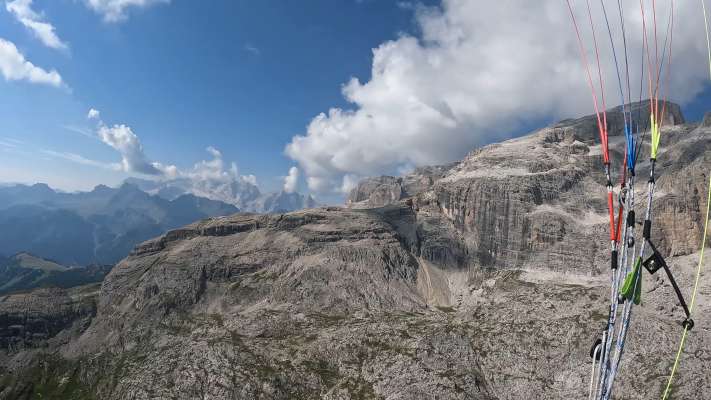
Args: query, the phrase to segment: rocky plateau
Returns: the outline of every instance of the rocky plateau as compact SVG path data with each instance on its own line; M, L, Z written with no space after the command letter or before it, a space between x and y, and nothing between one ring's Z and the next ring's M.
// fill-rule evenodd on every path
M585 399L590 371L589 348L606 323L609 292L608 219L600 147L593 116L559 122L525 136L475 149L458 163L417 169L407 176L367 178L349 196L346 207L324 207L281 214L238 214L201 220L138 245L107 277L100 286L44 290L0 296L0 399L400 399ZM686 123L678 106L669 103L658 161L652 237L674 270L685 296L691 291L701 239L711 159L711 123ZM634 309L629 338L616 387L615 399L647 399L661 396L681 332L683 313L665 276L644 273L642 304ZM674 399L711 399L711 317L711 274L703 273L695 315L696 326L689 337L673 392ZM624 151L621 110L609 110L611 159L616 174ZM650 164L645 143L636 173L637 216L643 213ZM647 103L633 104L633 114L648 115Z

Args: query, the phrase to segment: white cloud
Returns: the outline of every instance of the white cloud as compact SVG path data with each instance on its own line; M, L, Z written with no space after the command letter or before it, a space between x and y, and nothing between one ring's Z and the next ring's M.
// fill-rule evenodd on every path
M16 149L20 146L24 144L24 142L20 140L8 137L0 137L0 147L4 147L10 149Z
M97 110L93 108L92 108L88 111L87 115L87 119L99 119L100 117L100 111Z
M3 147L9 149L16 149L18 146L15 144L8 141L6 141L2 139L0 139L0 147Z
M257 178L253 175L240 175L237 166L234 162L226 163L221 152L217 148L210 146L205 149L213 158L195 163L191 168L181 169L174 165L153 161L147 157L139 138L130 127L124 124L106 125L101 118L98 110L91 108L87 114L87 118L97 121L96 133L88 136L97 138L117 151L121 157L121 163L110 163L93 160L71 152L58 152L50 150L42 150L44 154L81 164L134 174L147 175L151 178L147 180L139 179L150 186L143 189L154 194L163 189L168 192L191 193L197 196L223 201L242 207L255 201L261 194L258 187ZM84 130L71 127L64 128L84 134ZM4 142L0 140L0 150L4 150Z
M166 169L173 169L173 166L163 166L162 164L149 162L145 154L139 139L133 132L130 127L122 124L114 125L111 127L101 124L98 129L97 134L102 141L116 150L120 153L122 158L121 165L121 169L126 172L132 172L150 175L162 175Z
M227 202L242 207L260 196L260 192L257 186L257 178L253 175L240 175L237 166L234 162L226 163L221 152L217 149L211 146L205 150L212 156L212 160L203 160L193 165L192 169L184 170L175 169L172 175L164 174L160 179L163 187L179 188L183 191L203 197Z
M59 152L45 149L40 151L43 153L50 156L60 158L80 164L108 169L116 171L122 171L122 165L113 163L105 163L100 161L92 160L75 153L67 152Z
M27 28L31 30L34 35L45 45L51 48L58 49L68 49L67 45L59 39L55 32L55 27L50 23L43 21L42 16L38 14L31 8L32 4L32 0L15 0L6 2L6 7L7 11L13 14L15 18Z
M182 175L199 180L216 180L226 182L228 182L234 179L238 176L238 170L235 163L231 163L228 168L226 168L220 151L210 145L205 150L214 157L210 160L204 160L197 163L193 166L192 170L182 173Z
M87 159L79 155L71 153L44 152L48 154L83 164L104 167L108 165L115 170L152 176L154 180L162 182L169 186L181 187L185 191L201 196L224 201L240 201L239 195L244 194L258 196L257 180L254 175L240 175L237 166L234 162L228 164L224 162L222 153L215 147L210 146L205 149L213 157L209 160L203 160L196 163L191 169L181 170L175 165L152 161L147 157L139 138L130 127L124 124L107 125L101 119L99 110L92 108L87 113L87 119L97 120L96 136L104 143L116 150L121 156L121 163L109 164Z
M255 46L248 43L244 45L244 49L252 54L257 56L261 55L261 53L260 49Z
M240 179L244 182L248 183L255 186L258 186L258 184L256 176L252 174L248 174L250 175L244 175L240 176Z
M84 0L87 6L97 13L102 15L105 22L118 22L126 20L128 16L127 10L132 7L147 7L156 4L167 3L171 0Z
M36 66L25 59L24 55L20 53L16 46L11 42L0 38L0 72L6 80L10 81L17 80L23 80L33 83L50 85L56 87L62 87L63 83L60 74L55 70L48 71Z
M415 7L420 37L406 35L382 44L373 50L373 61L370 81L362 82L355 77L342 87L343 96L354 106L351 110L334 108L315 117L302 135L295 136L286 148L286 154L300 165L310 189L321 192L338 192L347 189L357 177L387 173L392 174L413 166L443 163L459 159L477 145L506 137L523 123L592 113L592 101L586 84L573 29L565 2L553 1L537 2L445 0L440 8ZM685 103L697 95L706 76L704 29L697 2L678 2L674 38L674 72L671 79L672 100ZM594 8L598 38L605 67L606 97L608 107L619 104L620 100L613 60L600 6L597 2ZM642 23L638 3L624 2L632 82L639 84ZM608 8L619 57L622 45L617 6ZM574 2L587 44L592 44L586 18L584 2ZM669 7L667 2L656 10L664 32Z
M193 165L192 169L185 171L179 171L178 176L189 178L196 182L201 181L209 181L225 183L238 182L244 182L257 186L257 178L253 175L240 175L236 163L232 162L228 164L224 162L222 153L216 148L210 146L205 149L213 158L210 160L203 160Z
M292 193L296 191L298 185L299 171L298 167L292 166L289 170L289 174L285 177L284 182L283 190L288 193Z
M174 178L180 174L178 168L174 165L166 165L159 162L151 162L145 154L143 147L138 137L129 126L122 124L116 124L112 126L107 126L100 117L100 112L91 107L87 114L88 119L98 120L97 127L96 136L104 143L118 151L122 159L120 164L116 164L119 170L126 172L165 177L168 178Z

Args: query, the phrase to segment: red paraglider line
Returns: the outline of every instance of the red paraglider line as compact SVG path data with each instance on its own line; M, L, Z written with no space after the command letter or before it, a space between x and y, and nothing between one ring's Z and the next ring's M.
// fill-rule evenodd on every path
M608 134L607 129L606 102L605 97L604 82L602 76L600 59L599 54L599 49L597 41L596 36L591 10L590 4L590 0L586 0L587 4L587 9L593 40L595 52L598 75L600 87L600 92L602 104L603 122L602 128L604 131L605 141L606 163L609 163Z
M660 127L663 122L666 110L667 102L667 97L669 92L671 71L672 61L672 47L673 41L674 19L674 0L671 0L670 21L671 26L670 30L669 39L670 39L669 48L667 73L665 85L666 89L664 91L663 103L661 117L659 123Z
M607 149L607 142L606 133L603 127L599 109L598 100L593 82L589 64L576 19L571 5L570 0L566 0L574 27L576 34L579 48L585 69L587 80L592 96L597 120L598 128L602 145L604 162L609 164L609 157Z

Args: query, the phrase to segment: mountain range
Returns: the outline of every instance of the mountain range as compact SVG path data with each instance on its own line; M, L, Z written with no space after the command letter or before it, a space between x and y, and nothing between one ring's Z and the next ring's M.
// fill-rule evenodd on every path
M297 192L287 192L283 190L278 192L262 193L254 183L243 179L217 179L206 177L202 179L180 178L157 180L150 180L132 177L125 180L125 182L136 186L148 193L170 201L186 194L190 194L234 205L244 212L269 213L285 212L315 207L317 203L311 195L303 195Z
M278 214L234 214L228 217L200 220L140 243L108 273L100 288L46 289L0 296L0 400L24 398L118 399L456 399L586 399L591 368L590 347L606 325L609 307L610 277L606 190L595 116L562 121L518 138L474 149L460 162L419 169L405 176L367 178L352 191L346 207L325 207ZM666 259L685 295L691 292L702 234L708 177L711 166L711 119L687 124L677 105L668 104L657 162L651 238ZM641 305L635 307L623 359L615 385L615 398L637 400L661 397L682 331L684 314L665 275L643 272ZM706 399L711 385L708 326L711 322L711 274L704 273L699 280L700 299L694 310L695 327L689 335L673 394L677 399ZM616 167L624 160L624 115L619 107L608 111L610 157ZM649 175L649 144L645 139L636 175ZM636 115L649 116L649 102L631 105ZM635 189L636 198L645 199L647 184L640 177ZM645 205L637 203L635 213L643 215Z
M169 230L199 219L236 213L240 210L232 205L187 194L169 201L142 191L137 186L126 183L116 189L100 185L89 192L67 193L55 191L46 184L20 185L0 187L0 254L8 255L26 252L70 266L82 266L92 264L114 264L129 253L136 244Z
M234 180L228 183L204 183L210 187L200 188L200 184L190 179L177 179L166 181L153 181L129 177L118 189L100 185L88 192L65 193L54 190L45 184L0 186L0 254L9 255L21 252L27 252L58 261L68 265L113 264L127 255L136 244L172 229L203 218L227 215L242 211L267 213L292 211L317 206L312 197L284 191L262 194L256 186L248 182ZM213 198L196 195L204 194Z

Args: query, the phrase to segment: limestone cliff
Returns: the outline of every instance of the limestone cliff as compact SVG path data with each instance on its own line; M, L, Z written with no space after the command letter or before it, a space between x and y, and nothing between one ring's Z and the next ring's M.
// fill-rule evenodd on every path
M353 191L348 208L323 208L276 215L237 215L200 221L139 245L104 280L90 326L59 331L62 340L43 339L44 350L5 348L3 356L9 366L0 379L0 399L23 398L39 393L50 398L151 399L157 398L254 399L568 399L585 397L589 374L589 346L606 321L609 284L606 240L607 214L594 119L566 120L523 137L475 150L458 164L420 169L408 176L369 179ZM711 127L685 123L678 107L672 105L663 131L653 236L673 267L686 294L691 288L711 160ZM617 389L619 399L649 399L661 394L680 333L681 311L665 278L644 274L643 305L636 308ZM679 398L704 398L711 388L709 344L711 274L703 277L696 319L674 393ZM610 110L613 162L620 163L622 143L620 111ZM638 171L638 199L644 199L648 164L644 148Z

